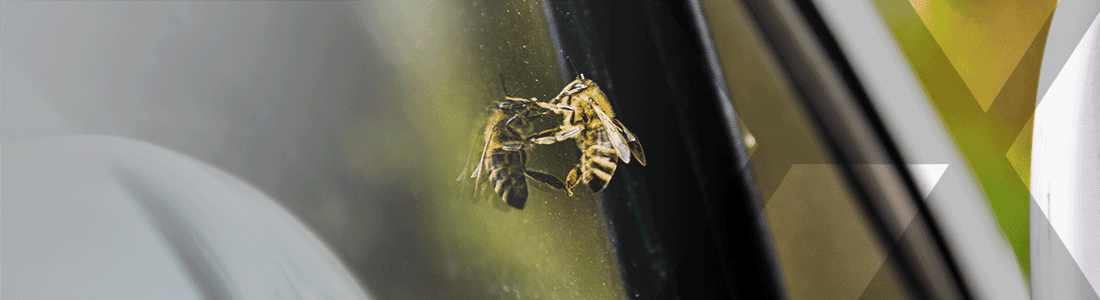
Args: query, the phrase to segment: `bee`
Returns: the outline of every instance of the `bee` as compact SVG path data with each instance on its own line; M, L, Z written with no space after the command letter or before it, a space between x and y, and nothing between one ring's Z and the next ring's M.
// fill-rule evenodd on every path
M645 166L646 160L642 147L637 137L620 122L614 118L614 113L606 96L592 80L587 79L581 74L578 78L566 85L560 93L550 101L539 106L564 116L561 126L533 134L530 139L531 143L547 145L574 138L582 153L581 161L571 170L566 178L565 187L568 194L572 196L572 188L582 181L595 193L602 190L612 177L620 159L627 164L633 159Z
M547 113L531 115L532 111L541 106L536 98L526 99L507 96L494 109L484 130L483 135L484 146L478 163L470 178L475 178L475 193L481 185L481 174L483 168L487 169L488 181L504 202L517 209L523 209L528 197L526 176L534 179L556 189L565 190L565 184L557 177L544 173L526 169L527 156L525 149L533 144L512 126L515 125L525 125L531 120Z

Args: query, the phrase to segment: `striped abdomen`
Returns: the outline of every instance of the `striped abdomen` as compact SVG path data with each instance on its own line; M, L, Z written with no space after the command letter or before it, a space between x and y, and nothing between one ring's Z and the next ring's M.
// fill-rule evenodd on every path
M583 143L578 144L582 146L581 171L581 181L586 183L594 193L602 190L610 180L617 166L618 156L603 128L603 124L597 122L589 123L584 133L586 136Z
M490 181L496 192L507 204L521 210L524 206L528 196L526 179L524 173L526 156L524 150L514 151L508 151L501 149L493 149L489 162L489 173Z

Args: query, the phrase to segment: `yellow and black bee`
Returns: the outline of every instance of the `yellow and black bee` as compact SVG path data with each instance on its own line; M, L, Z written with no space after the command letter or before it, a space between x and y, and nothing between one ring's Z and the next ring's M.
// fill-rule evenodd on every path
M644 166L646 161L642 147L636 136L617 120L606 96L592 80L587 79L581 74L548 103L542 103L537 105L565 117L561 126L532 135L530 141L537 144L550 144L574 138L582 153L581 162L570 171L565 182L565 189L571 195L572 188L579 182L585 182L593 192L599 192L606 186L614 173L619 159L626 163L634 159Z
M507 97L501 102L495 108L483 133L484 145L480 159L471 177L475 178L475 190L481 186L481 174L482 168L487 169L489 181L502 200L512 207L523 210L528 196L526 176L557 189L565 189L563 182L557 177L544 173L525 169L527 157L525 149L533 144L511 125L521 125L525 124L532 118L543 115L529 115L533 109L540 106L535 98L529 99Z

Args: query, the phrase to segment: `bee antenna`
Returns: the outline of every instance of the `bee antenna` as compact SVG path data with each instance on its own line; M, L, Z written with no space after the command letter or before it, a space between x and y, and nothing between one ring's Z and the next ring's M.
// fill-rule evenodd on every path
M513 93L509 94L506 88L505 81L503 74L501 72L500 76L502 89L503 89L506 96L509 97L513 97L517 92L523 88L519 88L511 92Z
M575 74L579 74L575 65L572 60L569 56L566 56L567 61L569 62L571 67L572 67L574 75ZM579 75L577 76L575 76L575 78L579 78L578 76L582 76L584 75Z

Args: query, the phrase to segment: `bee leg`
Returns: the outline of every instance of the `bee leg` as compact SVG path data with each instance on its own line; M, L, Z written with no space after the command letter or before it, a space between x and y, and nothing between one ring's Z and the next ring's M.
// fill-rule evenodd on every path
M580 173L582 166L582 164L578 164L568 173L565 184L565 189L570 196L572 196L572 188L576 186L579 181Z
M547 109L554 113L559 114L563 116L563 120L568 120L572 119L575 111L575 109L571 107L566 105L546 103L542 102L534 102L539 106L543 108Z
M546 145L551 144L557 142L553 135L561 129L557 128L552 128L547 130L537 133L527 139L534 143Z
M513 128L509 126L506 126L505 129L508 130L506 131L512 135L508 137L511 139L522 139L522 135L517 131Z
M575 136L580 133L583 127L579 126L570 126L566 127L563 127L559 133L554 136L558 141L562 141Z
M504 128L512 135L505 141L501 141L501 149L507 151L516 151L530 145L530 142L522 138L522 135L513 128L509 126Z
M558 114L570 113L574 111L575 109L571 107L566 105L546 103L547 102L536 102L538 106L543 108L548 109Z
M541 132L534 135L529 139L532 143L547 145L562 141L573 137L580 133L583 128L584 127L572 125L564 125L559 127Z
M535 120L541 117L545 116L549 114L548 112L544 112L532 115L531 115L526 118L526 121L530 121Z
M565 190L568 196L572 196L572 191L565 189L564 183L558 178L552 175L535 171L525 170L525 174L529 177L545 184L553 188L561 190Z

